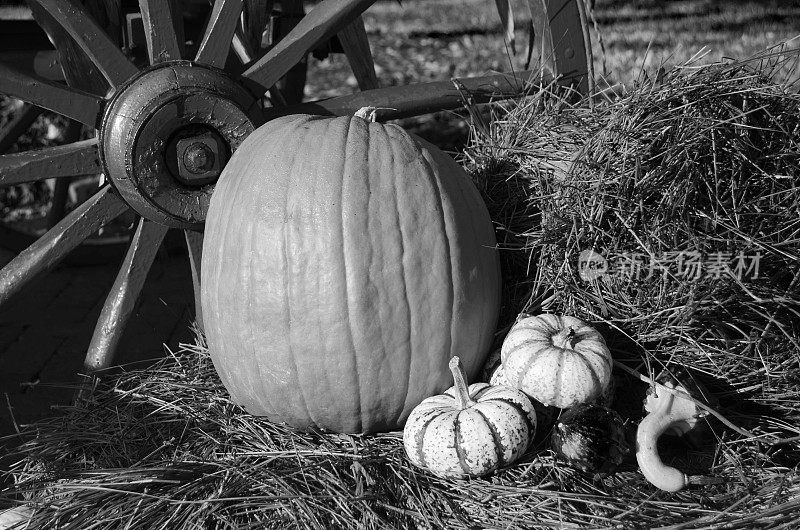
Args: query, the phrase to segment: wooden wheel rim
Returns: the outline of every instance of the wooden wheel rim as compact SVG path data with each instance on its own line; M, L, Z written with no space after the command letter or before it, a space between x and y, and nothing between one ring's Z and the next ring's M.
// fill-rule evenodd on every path
M191 126L205 126L222 141L225 158L235 151L261 120L260 111L255 104L256 99L224 72L187 61L174 61L162 63L141 73L116 92L106 109L100 128L99 152L104 172L125 201L143 217L173 228L201 229L216 178L198 185L192 185L181 180L172 159L182 156L171 141L174 135Z

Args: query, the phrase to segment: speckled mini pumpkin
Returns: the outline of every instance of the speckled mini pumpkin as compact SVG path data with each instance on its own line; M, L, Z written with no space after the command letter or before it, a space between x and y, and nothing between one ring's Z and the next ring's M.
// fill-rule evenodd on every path
M489 384L493 386L510 386L510 385L505 376L504 370L502 364L500 364L492 371L489 380Z
M411 462L440 477L450 478L482 476L515 461L525 452L534 436L537 422L533 405L528 397L520 391L507 387L478 383L468 387L458 357L453 357L449 366L456 384L443 394L427 398L413 410L407 422L403 432L405 450Z
M547 406L566 408L595 400L606 392L611 380L613 362L605 342L600 333L583 321L574 317L549 314L522 318L513 325L501 347L502 368L505 379L510 385L523 391L529 396Z

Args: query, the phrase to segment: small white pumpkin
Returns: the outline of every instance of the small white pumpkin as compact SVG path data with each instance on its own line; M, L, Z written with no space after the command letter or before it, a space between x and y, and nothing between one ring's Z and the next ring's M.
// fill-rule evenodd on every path
M489 380L489 384L493 386L511 386L506 379L502 364L499 364L494 370L491 374Z
M505 339L501 349L503 374L508 384L523 391L529 396L547 406L566 408L595 400L607 391L611 380L613 362L603 337L593 328L581 320L573 317L549 314L522 318L514 324Z
M455 384L443 394L427 398L411 412L404 429L404 446L409 459L416 466L427 469L436 476L447 478L472 477L485 475L518 459L527 449L534 436L537 422L533 404L525 394L512 388L479 383L468 386L458 357L453 357L449 365Z

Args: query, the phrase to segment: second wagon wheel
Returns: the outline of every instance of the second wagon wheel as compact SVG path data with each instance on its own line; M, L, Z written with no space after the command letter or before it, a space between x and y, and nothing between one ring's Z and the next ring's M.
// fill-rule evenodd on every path
M31 12L21 6L3 5L0 9L0 62L9 57L19 60L33 50L39 50L43 59L46 55L53 67L46 70L45 75L56 76L62 81L66 78L71 86L88 91L106 90L107 86L101 76L93 75L93 66L68 35L47 13L40 10ZM18 185L2 194L3 210L0 220L0 246L13 252L22 250L62 219L69 210L97 190L100 175L75 175L76 178L49 179L45 182ZM32 149L44 141L57 145L76 141L93 131L77 121L59 118L35 105L7 100L9 107L14 110L12 116L0 130L0 155L15 147ZM71 264L97 264L119 259L127 248L133 216L122 216L85 240L81 247L67 257ZM92 13L116 43L119 38L119 21L99 5L89 4ZM47 140L43 140L42 125L47 127ZM58 43L58 50L50 50L52 43ZM38 28L31 14L46 32ZM26 140L18 143L24 135ZM38 119L41 114L45 120Z
M262 123L277 116L301 112L331 115L349 115L366 106L383 108L382 120L412 116L461 106L463 89L477 102L516 94L531 78L538 82L542 77L528 72L459 79L458 89L451 80L378 89L371 51L360 15L376 0L321 0L302 18L298 17L287 34L260 56L256 57L239 27L244 6L271 11L273 2L262 0L216 0L196 52L187 58L184 46L182 16L175 10L176 0L139 0L146 35L149 67L138 68L79 2L72 0L28 0L28 4L69 36L91 65L87 70L103 82L98 87L67 78L68 86L7 65L0 65L0 92L52 111L97 130L95 139L0 157L0 185L102 172L108 183L0 270L0 305L22 289L39 273L51 268L92 233L124 213L133 211L141 216L121 268L103 308L84 365L89 372L108 366L156 253L169 228L183 229L191 263L197 301L203 225L213 186L227 160L247 136ZM575 0L541 0L548 26L555 29L549 40L556 51L554 69L565 81L585 89L587 79L585 21ZM298 103L305 69L302 63L313 49L337 35L362 91L314 102ZM244 66L237 69L228 58L232 48ZM281 2L302 12L301 0ZM562 46L570 49L562 63L558 58ZM275 86L284 78L282 90Z

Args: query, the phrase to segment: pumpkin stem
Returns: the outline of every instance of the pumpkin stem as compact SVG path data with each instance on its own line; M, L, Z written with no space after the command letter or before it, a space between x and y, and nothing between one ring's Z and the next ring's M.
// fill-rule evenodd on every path
M379 111L386 110L391 110L395 111L398 109L387 107L375 107L370 106L366 107L363 107L357 110L354 114L355 117L359 117L369 122L377 122L379 117Z
M460 409L465 409L475 405L476 403L470 396L465 374L459 358L458 356L453 356L448 364L453 377L456 396L458 400Z
M574 347L576 334L573 328L570 327L561 331L557 334L552 337L552 342L554 346L559 348L566 349L571 349Z
M354 114L355 117L361 118L369 122L376 122L377 118L377 113L379 109L376 107L367 106L369 107L363 107L357 110Z

